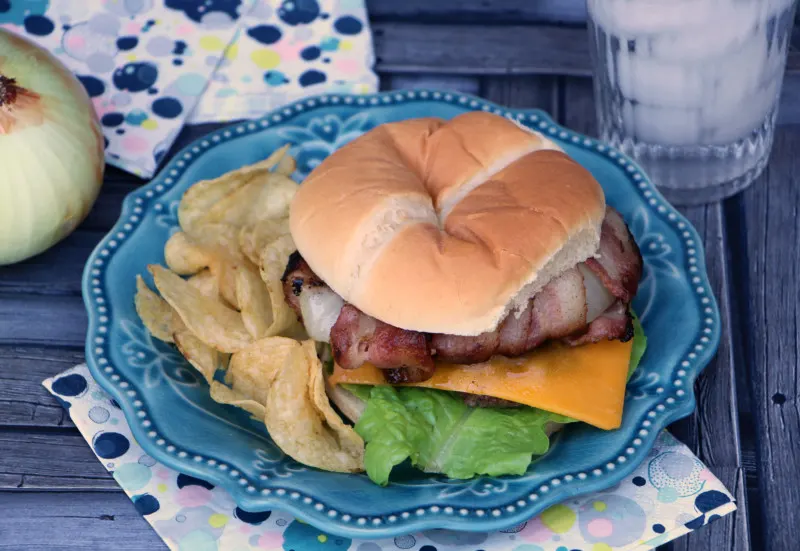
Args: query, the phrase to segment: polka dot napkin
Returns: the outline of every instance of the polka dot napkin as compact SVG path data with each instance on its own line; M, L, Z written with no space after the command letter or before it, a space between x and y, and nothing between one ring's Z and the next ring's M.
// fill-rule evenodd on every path
M274 550L297 551L477 551L645 551L695 530L736 509L732 497L719 480L684 446L666 432L662 433L644 463L618 485L603 492L576 498L550 508L534 519L499 533L469 533L444 530L433 530L391 538L371 540L351 539L327 534L280 511L247 512L239 508L226 491L207 482L175 471L160 464L142 450L133 438L121 410L91 377L85 365L79 365L42 383L68 410L73 421L100 460L131 499L136 509L151 525L170 549L182 551L202 549L227 551Z
M370 93L377 90L377 77L371 69L374 59L364 0L0 0L0 26L22 35L54 53L83 82L101 119L106 140L106 162L145 178L151 177L186 122L218 122L258 117L280 105L305 96L329 92Z

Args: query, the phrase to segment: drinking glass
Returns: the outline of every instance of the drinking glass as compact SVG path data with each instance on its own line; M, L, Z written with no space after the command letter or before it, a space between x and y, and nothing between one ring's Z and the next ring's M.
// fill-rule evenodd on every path
M770 152L797 0L587 0L595 95L600 137L636 160L668 199L677 204L695 204L720 200L747 187L765 168Z

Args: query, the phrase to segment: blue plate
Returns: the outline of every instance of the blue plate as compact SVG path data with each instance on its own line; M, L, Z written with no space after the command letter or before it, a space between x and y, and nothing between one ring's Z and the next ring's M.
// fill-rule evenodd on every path
M176 155L158 177L126 198L120 220L91 255L84 273L83 294L89 317L86 357L94 378L119 402L138 442L152 457L173 468L225 487L242 508L253 511L279 507L327 532L350 537L383 537L436 527L479 532L506 529L571 496L602 490L619 482L644 459L661 429L694 410L693 381L715 352L720 334L719 314L707 279L700 239L692 226L662 198L640 169L629 158L599 142L556 125L543 111L513 110L454 92L406 91L367 96L328 95L296 102L259 120L233 125L205 136ZM550 452L532 463L525 476L453 480L408 469L398 473L389 487L377 487L364 475L336 474L305 467L282 454L261 426L234 409L211 401L206 383L172 347L150 337L134 311L135 274L145 274L148 263L164 263L163 246L178 224L176 213L181 195L193 184L262 159L287 141L292 143L300 178L339 146L380 123L422 116L452 117L469 110L485 110L508 116L551 137L601 182L609 203L622 213L641 248L645 263L643 278L634 304L650 340L643 362L628 385L622 428L607 432L582 424L570 425L555 437Z

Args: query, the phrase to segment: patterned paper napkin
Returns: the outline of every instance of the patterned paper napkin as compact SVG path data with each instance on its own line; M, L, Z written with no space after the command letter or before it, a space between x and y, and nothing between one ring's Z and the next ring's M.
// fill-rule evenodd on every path
M190 116L191 123L224 121L258 117L275 108L300 98L321 93L372 93L378 90L378 78L372 70L374 59L371 34L367 27L367 15L363 0L258 0L254 9L241 19L241 28L212 78L208 88Z
M73 421L98 457L170 549L180 551L212 550L245 551L260 549L294 551L447 551L456 549L471 551L645 551L686 534L736 509L731 495L717 478L682 444L663 431L647 459L617 486L597 494L580 497L550 508L538 517L502 532L486 534L436 530L384 539L360 540L329 535L280 511L249 512L239 509L226 491L207 482L171 470L145 454L133 438L121 410L93 379L85 365L79 365L42 383L67 409Z
M219 122L260 116L281 104L306 95L330 92L370 93L377 90L377 78L371 68L373 61L372 44L363 0L0 0L0 26L22 35L53 52L84 84L102 121L106 142L106 162L145 178L151 177L187 120L194 122Z

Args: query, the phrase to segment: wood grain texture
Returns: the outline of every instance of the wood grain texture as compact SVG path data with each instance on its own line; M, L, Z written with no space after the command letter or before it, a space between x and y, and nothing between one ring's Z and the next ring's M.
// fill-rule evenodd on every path
M381 90L429 89L443 89L465 93L473 95L478 95L480 91L480 81L478 77L465 75L452 75L426 74L422 75L412 74L393 74L389 73L381 76Z
M53 296L14 294L0 294L0 344L35 344L61 346L83 347L87 325L87 316L80 296Z
M0 490L8 489L19 490L53 489L64 490L99 490L120 491L119 486L96 457L85 440L76 430L62 431L28 431L0 429Z
M374 49L376 57L375 69L381 73L446 73L479 75L530 74L592 77L592 70L589 54L589 38L585 28L544 25L504 25L490 26L479 24L456 25L436 23L432 24L376 21L372 25ZM790 76L800 75L800 52L789 52L785 73ZM796 116L797 108L789 103L786 110Z
M535 74L589 75L588 39L585 30L565 27L509 25L505 26L423 24L415 23L386 23L376 22L373 26L374 47L376 58L376 69L381 72L398 73L441 73L482 75Z
M800 126L779 128L776 134L771 161L762 178L732 202L730 232L739 234L740 246L732 247L733 265L745 268L734 272L733 288L740 290L745 303L744 322L734 330L743 337L756 436L763 528L760 541L754 538L754 548L778 551L797 549L797 528L800 524L800 456L797 452L800 448L800 355L798 283L800 276L800 162L797 153L800 148Z
M145 182L133 176L124 174L120 170L113 167L107 167L106 174L101 192L94 206L79 228L83 230L107 232L116 222L120 216L122 202L126 195Z
M12 551L122 550L131 551L158 551L168 549L156 533L136 510L127 496L122 493L54 493L46 492L24 493L0 492L0 549Z
M432 22L497 24L502 23L539 23L543 22L556 23L584 24L587 16L585 0L437 0L433 2L426 0L366 0L367 8L370 18L374 21L390 20L395 21L407 20Z
M83 268L88 257L107 231L89 231L81 229L74 232L60 243L45 252L23 262L0 269L0 293L31 294L63 294L80 295ZM110 201L104 201L105 205L110 205ZM119 204L117 204L117 213L119 212Z
M739 437L739 421L736 388L736 370L745 368L735 354L731 336L731 307L728 291L728 247L723 210L720 204L706 206L683 208L683 213L698 231L705 245L707 269L713 292L718 301L722 322L722 337L717 354L696 381L695 390L698 406L691 416L672 425L669 431L689 446L734 496L738 510L673 543L673 550L715 549L737 551L750 550L747 491Z
M565 126L577 132L593 137L597 137L597 123L595 109L592 80L588 78L569 78L565 79L563 94L564 114L563 122Z
M559 98L558 77L536 76L497 76L495 77L484 77L481 82L481 88L480 95L489 100L504 106L515 108L536 108L544 110L554 119L558 117L560 105Z
M76 365L84 361L83 351L74 349L11 346L13 347L0 347L0 429L11 426L37 428L74 427L69 416L58 402L42 385L42 381Z

